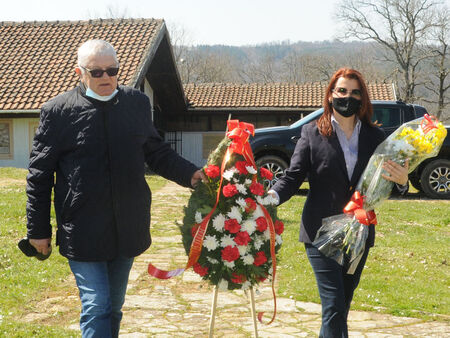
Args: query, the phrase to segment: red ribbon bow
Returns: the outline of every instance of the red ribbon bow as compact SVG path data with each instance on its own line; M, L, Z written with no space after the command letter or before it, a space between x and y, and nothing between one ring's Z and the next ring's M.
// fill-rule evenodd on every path
M355 191L352 196L351 200L343 209L344 213L349 214L355 216L359 223L366 225L374 224L375 226L377 223L376 215L373 210L367 211L363 209L364 200L365 196L361 195L359 191Z
M432 115L425 114L423 120L422 120L420 125L424 133L425 134L426 134L433 129L437 129L438 127L437 125L438 121L436 117Z
M237 153L243 155L246 161L250 163L256 168L256 166L251 148L251 147L248 141L250 135L254 136L254 125L244 122L239 122L239 120L228 120L227 123L228 128L227 137L232 140L230 147L232 151Z

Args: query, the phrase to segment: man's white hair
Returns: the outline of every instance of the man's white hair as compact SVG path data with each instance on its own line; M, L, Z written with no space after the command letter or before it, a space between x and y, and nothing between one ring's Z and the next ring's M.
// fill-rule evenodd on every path
M117 56L116 52L114 48L111 44L106 41L98 39L94 39L84 42L78 49L78 57L77 62L79 67L83 67L87 66L87 62L89 57L94 55L99 56L113 56L117 64L118 64Z

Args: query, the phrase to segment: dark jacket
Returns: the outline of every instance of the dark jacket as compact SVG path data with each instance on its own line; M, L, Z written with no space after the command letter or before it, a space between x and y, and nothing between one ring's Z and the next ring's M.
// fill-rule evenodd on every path
M54 202L57 224L56 242L62 255L70 259L82 261L101 261L113 259L119 254L130 257L139 255L150 246L151 240L149 231L151 192L145 180L145 161L155 173L187 187L197 167L181 157L159 136L152 123L150 116L151 107L147 96L135 89L120 86L118 94L109 102L102 102L85 96L84 85L76 88L54 98L42 106L39 126L35 137L31 154L27 179L27 201L28 238L40 239L51 237L50 212L52 187L54 186Z
M320 134L315 121L303 126L300 138L291 159L290 167L282 178L272 187L279 195L281 204L286 201L297 192L304 179L308 176L309 190L303 210L300 231L300 241L307 243L314 241L316 234L322 223L323 218L343 213L343 209L350 200L358 181L375 149L385 138L384 132L378 128L362 123L359 136L358 147L358 156L354 171L350 181L348 177L344 155L338 139L335 133L328 138ZM372 247L374 240L374 226L370 225L368 243Z

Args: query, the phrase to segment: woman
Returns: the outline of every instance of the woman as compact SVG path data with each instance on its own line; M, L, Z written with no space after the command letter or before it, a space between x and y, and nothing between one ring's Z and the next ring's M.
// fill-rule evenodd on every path
M356 185L375 149L385 138L384 132L371 122L372 109L366 85L361 74L355 70L341 67L331 78L324 100L324 113L319 119L304 126L291 159L290 167L282 178L274 186L272 190L278 194L280 204L286 201L297 192L304 179L308 177L310 189L303 210L300 232L300 241L305 243L306 252L315 274L322 305L322 325L319 337L348 337L347 318L353 293L357 286L370 248L374 243L374 225L369 225L369 233L364 254L354 274L346 274L346 269L332 259L328 258L312 245L323 218L334 215L340 214L352 195ZM389 175L383 175L384 178L404 186L408 181L408 162L404 167L389 160L383 167Z

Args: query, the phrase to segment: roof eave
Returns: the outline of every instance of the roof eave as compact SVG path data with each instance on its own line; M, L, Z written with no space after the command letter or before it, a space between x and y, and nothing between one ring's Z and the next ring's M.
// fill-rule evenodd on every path
M161 25L158 29L157 35L154 37L154 41L149 41L150 46L144 56L142 62L140 66L138 66L138 70L128 85L132 87L137 88L144 78L150 66L154 59L156 53L164 36L165 32L163 28L166 27L163 20L160 25Z
M291 107L267 107L262 107L188 107L188 111L194 112L199 111L246 111L244 110L251 111L299 111L310 110L312 111L320 108L322 106L313 106Z

